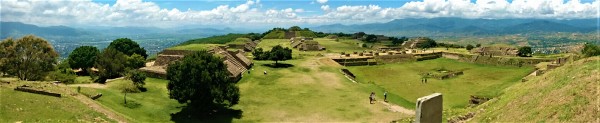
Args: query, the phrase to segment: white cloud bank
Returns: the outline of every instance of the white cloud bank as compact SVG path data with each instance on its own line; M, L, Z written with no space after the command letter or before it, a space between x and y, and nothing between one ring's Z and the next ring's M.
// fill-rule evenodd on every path
M69 1L60 0L56 1L29 0L0 0L0 16L2 21L16 21L44 25L88 25L111 26L149 26L168 27L189 24L220 25L261 25L294 24L302 23L313 24L344 23L348 24L357 23L386 22L393 19L406 18L423 18L446 17L477 18L546 18L569 19L598 18L600 9L600 0L589 3L583 3L578 0L565 1L561 0L514 0L510 2L503 0L477 0L474 4L467 0L429 0L410 2L398 7L384 8L377 5L351 6L340 6L334 9L324 3L328 0L317 0L316 2L323 4L320 8L325 12L321 15L302 16L297 14L308 10L301 8L288 8L279 10L271 9L261 10L260 1L249 0L245 3L236 6L222 5L210 10L197 11L193 10L164 9L152 2L144 2L140 0L119 0L113 5L96 3L89 0Z

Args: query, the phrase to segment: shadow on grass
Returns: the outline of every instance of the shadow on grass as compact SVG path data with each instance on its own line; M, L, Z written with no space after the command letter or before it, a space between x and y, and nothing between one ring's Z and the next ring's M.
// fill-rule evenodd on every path
M278 64L272 63L274 64L265 64L261 65L264 66L272 68L287 68L292 67L295 65L283 63L276 63Z
M243 111L233 109L225 108L219 109L214 112L208 113L203 113L199 112L193 108L190 108L186 106L184 106L180 112L174 113L171 114L171 121L178 123L231 123L234 118L239 120L242 116Z

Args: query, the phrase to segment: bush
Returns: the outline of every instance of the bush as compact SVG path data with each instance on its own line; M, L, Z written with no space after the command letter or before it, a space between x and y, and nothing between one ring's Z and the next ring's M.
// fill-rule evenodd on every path
M470 44L466 46L466 50L470 50L469 51L474 48L474 46Z
M143 88L144 84L145 86L146 75L142 72L135 70L133 70L129 72L127 78L130 80L132 80L134 85L138 88Z
M596 56L600 55L600 48L598 46L588 43L587 42L584 46L584 48L582 50L582 55L583 53L585 57L589 57Z
M63 71L59 70L51 72L50 72L48 76L48 79L52 81L58 81L66 84L70 84L74 83L77 76L71 71L71 73L64 73Z

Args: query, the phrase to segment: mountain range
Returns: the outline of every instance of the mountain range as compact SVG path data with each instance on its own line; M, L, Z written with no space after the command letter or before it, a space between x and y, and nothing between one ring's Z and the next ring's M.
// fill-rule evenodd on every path
M408 19L397 19L389 22L383 23L362 24L350 25L335 24L329 25L324 25L311 28L313 30L327 32L342 32L346 33L361 32L385 34L409 36L446 36L469 35L499 35L508 34L531 33L542 33L565 32L577 32L584 33L596 31L598 26L598 19L559 20L547 19L475 19L453 18L424 18L422 19L410 18Z

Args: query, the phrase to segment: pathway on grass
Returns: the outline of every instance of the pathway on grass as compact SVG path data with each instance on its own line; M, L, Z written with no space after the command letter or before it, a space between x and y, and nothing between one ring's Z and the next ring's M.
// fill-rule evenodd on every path
M89 98L81 94L78 94L74 96L74 98L80 101L85 104L89 107L96 111L106 115L107 117L116 121L120 123L126 123L126 122L125 118L124 118L110 110L106 109Z
M82 87L93 88L100 89L108 87L104 84L94 83L91 83L87 84L70 84L66 86L73 87Z
M383 101L376 101L381 103L387 107L389 108L387 109L393 112L398 112L410 115L415 115L415 111L408 109L405 108L397 105L388 103Z
M105 115L109 118L114 120L120 123L126 123L127 120L123 117L110 110L107 109L100 105L96 102L88 97L87 97L82 94L78 94L70 89L66 89L71 91L71 93L75 93L75 95L73 97L86 105L96 111ZM93 83L89 84L78 84L66 85L70 87L75 87L79 86L81 87L100 88L104 88L107 86L104 84Z

